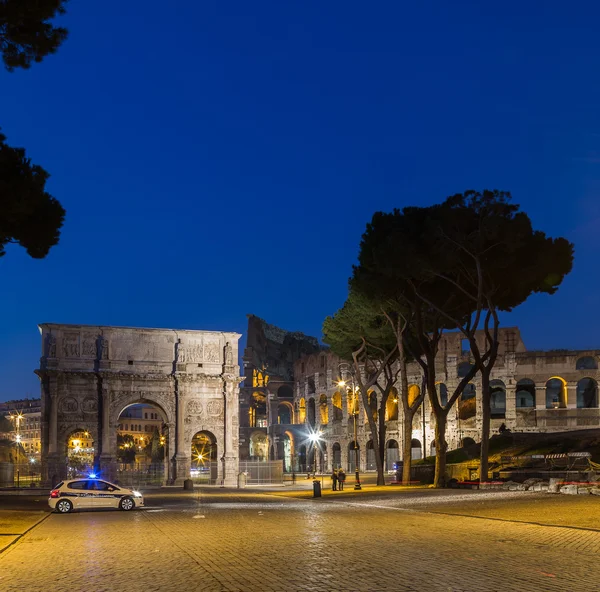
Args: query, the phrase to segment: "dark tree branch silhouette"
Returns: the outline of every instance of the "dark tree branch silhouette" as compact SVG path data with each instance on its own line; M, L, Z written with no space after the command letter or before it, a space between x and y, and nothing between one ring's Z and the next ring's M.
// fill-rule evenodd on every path
M54 26L50 21L57 16L65 13L66 0L0 0L0 50L4 64L7 70L12 71L17 68L29 68L33 62L40 62L48 55L56 52L68 35L66 28Z

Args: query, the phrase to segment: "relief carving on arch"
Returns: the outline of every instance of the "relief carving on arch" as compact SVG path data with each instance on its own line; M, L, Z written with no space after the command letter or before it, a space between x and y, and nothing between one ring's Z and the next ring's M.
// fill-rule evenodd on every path
M98 410L98 404L96 399L92 397L86 397L82 403L82 410L86 413L96 413Z
M213 418L223 420L223 403L221 400L213 399L207 402L206 409L207 415Z
M96 339L97 341L96 335L92 334L84 334L82 344L82 356L90 358L96 358L97 352L97 346Z
M221 357L218 344L214 343L205 344L204 351L204 361L212 363L218 363L221 361Z
M59 409L60 413L67 414L77 413L78 409L78 403L76 399L72 397L67 396L63 396L60 400L59 405Z
M199 363L203 361L203 348L202 343L188 343L187 344L179 343L177 350L177 363Z
M203 411L202 401L200 400L194 399L187 402L184 423L189 424L200 421L202 419Z
M64 333L62 340L62 353L64 357L79 357L79 335L76 333Z

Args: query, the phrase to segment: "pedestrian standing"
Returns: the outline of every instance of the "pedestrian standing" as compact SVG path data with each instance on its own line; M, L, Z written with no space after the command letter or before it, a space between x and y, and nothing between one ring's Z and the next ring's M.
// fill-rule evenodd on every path
M292 471L292 484L294 484L295 486L296 480L296 476L295 471Z
M341 491L343 491L344 487L344 483L346 478L346 475L344 471L340 468L337 475L338 479L339 489Z
M337 470L335 469L333 469L331 477L332 485L332 490L335 491L337 490L338 476Z

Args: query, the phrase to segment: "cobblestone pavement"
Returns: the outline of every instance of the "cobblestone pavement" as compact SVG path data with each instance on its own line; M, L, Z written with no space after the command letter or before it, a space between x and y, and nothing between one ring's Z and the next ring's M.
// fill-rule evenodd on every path
M600 531L435 513L429 508L392 503L388 498L329 497L318 500L295 499L262 494L211 491L190 495L148 500L148 509L126 513L111 511L84 512L67 515L53 514L0 555L0 589L4 592L62 590L73 592L181 590L266 592L275 591L434 591L587 591L599 589L595 565L600 549ZM489 499L508 513L515 496L504 499L478 496L477 504ZM588 506L593 513L600 501L588 496Z
M12 511L11 510L0 510L0 552L15 542L30 529L32 528L47 516L46 512L40 510L36 511Z

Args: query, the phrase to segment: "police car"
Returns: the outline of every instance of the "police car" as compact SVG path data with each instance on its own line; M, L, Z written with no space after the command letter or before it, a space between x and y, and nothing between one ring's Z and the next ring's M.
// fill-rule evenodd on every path
M127 511L144 506L144 499L140 492L128 489L91 476L87 478L74 479L61 482L52 489L48 502L50 507L60 513L68 513L75 509L90 508L116 508Z

